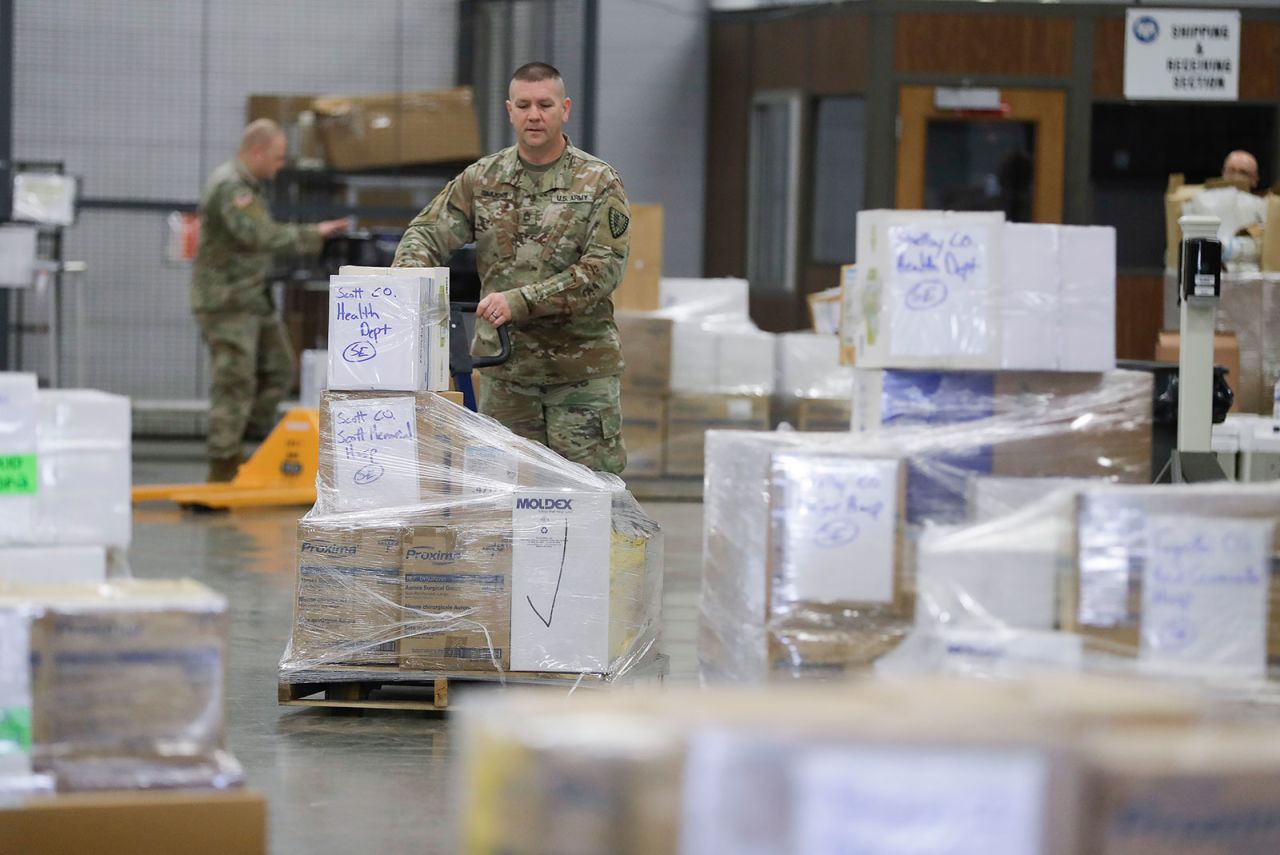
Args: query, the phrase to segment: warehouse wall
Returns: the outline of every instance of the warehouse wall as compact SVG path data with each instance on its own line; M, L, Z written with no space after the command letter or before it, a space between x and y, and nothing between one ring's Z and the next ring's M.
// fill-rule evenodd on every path
M69 172L83 177L83 194L88 199L194 203L210 169L234 154L248 93L335 92L357 94L454 84L457 0L274 0L226 0L174 3L169 0L138 0L125 4L106 4L89 0L45 0L15 4L14 156L18 160L63 160ZM204 398L203 350L188 310L189 267L165 262L166 214L163 210L89 209L67 233L67 257L89 263L79 294L85 335L80 341L68 336L61 350L65 364L82 366L83 375L66 379L139 398ZM25 353L28 367L43 368L44 343L32 340Z
M601 0L600 7L596 127L597 153L619 170L632 203L661 203L664 207L664 274L687 276L702 275L706 148L708 21L705 0Z

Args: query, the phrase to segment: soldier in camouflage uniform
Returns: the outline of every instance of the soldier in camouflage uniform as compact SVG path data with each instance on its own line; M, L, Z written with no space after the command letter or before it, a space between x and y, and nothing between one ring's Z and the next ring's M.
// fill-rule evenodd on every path
M627 460L622 440L619 379L623 366L611 295L624 273L630 238L628 205L619 176L608 164L574 147L561 130L571 106L558 71L546 64L531 63L517 70L511 81L507 108L519 143L480 160L455 179L412 221L398 247L395 266L438 266L446 263L452 251L474 239L483 296L478 308L474 353L490 354L498 351L496 328L511 323L512 357L506 364L481 371L479 407L519 435L539 441L566 458L599 471L621 473Z
M285 137L278 125L268 120L258 120L246 127L237 157L215 169L203 192L199 207L200 237L194 266L191 296L195 318L210 353L211 379L208 446L210 481L230 481L241 461L241 444L246 435L265 437L275 423L277 408L291 387L295 366L285 331L272 306L268 281L274 251L319 252L323 237L345 230L346 220L332 220L313 226L280 225L272 219L260 181L272 179L284 163Z

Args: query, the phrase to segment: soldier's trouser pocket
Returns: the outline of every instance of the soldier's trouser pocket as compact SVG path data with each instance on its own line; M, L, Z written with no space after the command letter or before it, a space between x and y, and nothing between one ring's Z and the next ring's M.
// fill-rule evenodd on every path
M619 474L626 466L626 453L621 433L621 418L619 378L615 376L595 379L548 388L544 400L547 428L548 446L564 457L594 470Z

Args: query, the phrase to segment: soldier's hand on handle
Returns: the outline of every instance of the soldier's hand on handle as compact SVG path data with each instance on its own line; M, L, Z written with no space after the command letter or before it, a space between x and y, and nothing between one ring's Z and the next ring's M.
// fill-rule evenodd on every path
M328 238L349 231L351 227L350 218L343 218L324 221L317 224L317 229L322 237Z
M505 295L499 292L490 294L482 299L477 306L476 317L486 319L495 328L499 327L511 320L512 314Z

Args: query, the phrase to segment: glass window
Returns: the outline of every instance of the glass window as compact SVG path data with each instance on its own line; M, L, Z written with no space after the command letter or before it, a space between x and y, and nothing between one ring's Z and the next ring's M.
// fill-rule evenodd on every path
M750 130L750 161L748 195L747 271L752 293L764 297L779 297L796 293L796 258L799 170L799 147L801 103L799 93L765 92L757 94L752 106Z
M1020 222L1031 222L1034 175L1035 124L1031 122L944 119L928 121L926 143L925 206L931 209L970 211L1003 211L1008 220Z
M866 105L863 97L828 97L817 100L814 127L815 148L814 152L812 230L812 258L815 263L838 264L855 262L856 214L864 207L865 195L866 129Z

